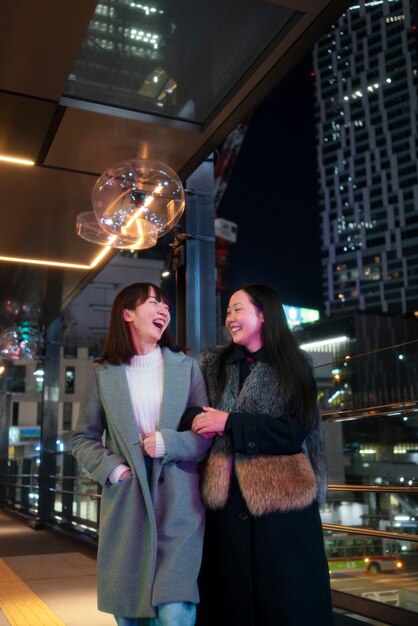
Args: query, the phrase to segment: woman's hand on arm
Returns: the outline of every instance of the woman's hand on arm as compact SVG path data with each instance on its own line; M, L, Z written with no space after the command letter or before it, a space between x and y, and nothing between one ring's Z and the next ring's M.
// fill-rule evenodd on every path
M197 415L194 419L191 428L192 431L205 438L212 438L217 434L221 435L224 433L225 427L229 414L228 412L223 411L209 407L203 407L203 412Z

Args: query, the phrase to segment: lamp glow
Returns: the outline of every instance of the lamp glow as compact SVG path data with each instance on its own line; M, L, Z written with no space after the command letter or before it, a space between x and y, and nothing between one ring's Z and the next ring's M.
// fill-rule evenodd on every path
M95 257L89 265L85 264L80 264L52 261L40 259L36 259L16 257L0 256L0 261L44 266L55 267L60 267L79 270L89 270L93 268L109 253L112 248L108 245Z
M0 261L12 262L46 266L56 267L60 267L78 269L89 269L92 267L90 265L76 264L72 263L60 262L56 261L44 260L25 258L16 257L0 256Z
M15 157L13 157L5 155L0 155L0 161L14 164L28 166L32 166L36 164L33 160Z

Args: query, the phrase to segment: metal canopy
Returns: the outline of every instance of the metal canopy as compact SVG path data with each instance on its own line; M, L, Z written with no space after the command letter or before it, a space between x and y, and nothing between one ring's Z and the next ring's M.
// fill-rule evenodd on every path
M79 238L74 231L77 213L92 210L90 196L95 180L108 166L136 156L160 160L175 169L184 181L251 109L252 110L337 19L349 3L335 0L221 0L154 0L153 5L125 0L32 0L15 0L3 5L0 29L0 154L34 160L33 168L0 162L0 191L2 226L0 230L0 308L5 300L40 304L46 323L82 289L115 252L111 251L95 264L102 249ZM49 261L81 267L51 267L32 263Z

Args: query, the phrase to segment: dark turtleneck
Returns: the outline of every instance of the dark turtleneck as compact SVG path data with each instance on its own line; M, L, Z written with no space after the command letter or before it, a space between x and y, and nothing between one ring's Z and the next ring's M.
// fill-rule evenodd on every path
M266 348L263 346L255 352L250 352L243 346L235 345L232 351L225 361L226 364L239 361L240 370L239 381L239 385L240 389L258 360L259 361L270 364L270 360Z

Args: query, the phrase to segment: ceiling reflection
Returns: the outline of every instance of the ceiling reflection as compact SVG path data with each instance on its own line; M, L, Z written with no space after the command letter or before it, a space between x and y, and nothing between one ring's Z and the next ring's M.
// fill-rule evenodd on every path
M220 104L231 95L248 71L257 67L287 26L299 16L297 12L271 3L252 0L213 0L209 2L198 0L153 0L149 3L142 3L131 0L102 0L97 6L66 87L64 96L175 118L191 122L204 123Z

